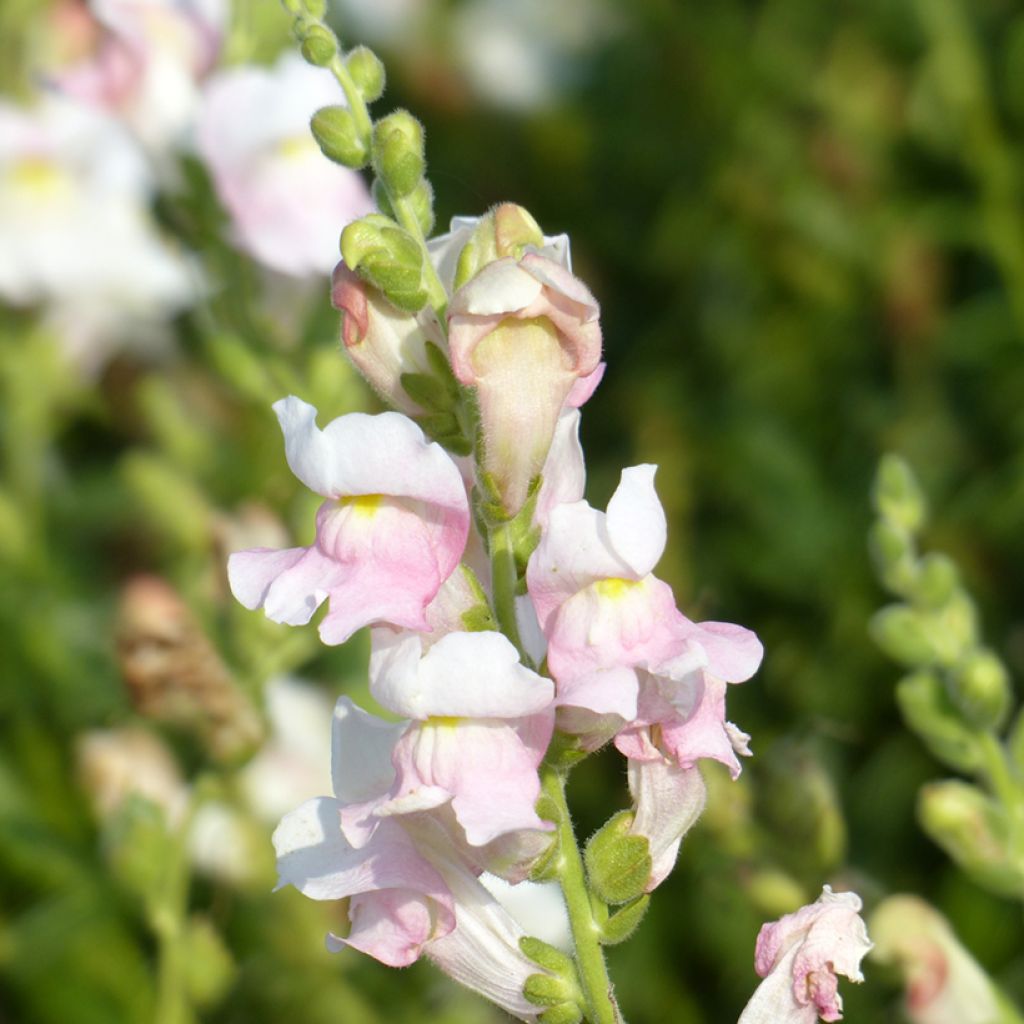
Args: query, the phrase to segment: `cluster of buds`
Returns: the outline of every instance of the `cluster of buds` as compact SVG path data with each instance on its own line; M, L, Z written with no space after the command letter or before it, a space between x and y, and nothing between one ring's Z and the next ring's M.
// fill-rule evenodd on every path
M925 500L909 467L894 454L881 460L873 497L878 518L870 536L872 552L881 581L900 600L878 611L871 623L875 640L891 657L911 670L898 684L896 695L906 722L942 763L979 778L982 787L956 779L931 782L920 793L919 816L925 830L978 883L1005 896L1024 897L1024 833L1019 809L1024 798L1024 716L1018 715L1007 736L1002 735L1014 705L1009 674L999 655L982 644L974 603L962 584L954 562L942 553L918 554L918 538L926 522Z
M749 738L726 719L726 687L752 677L763 655L758 638L740 625L691 621L654 571L666 544L667 522L655 490L655 465L627 467L604 512L586 503L579 412L603 375L598 303L571 271L567 239L546 237L525 209L503 204L478 220L457 219L448 234L427 242L431 219L420 125L402 111L370 126L363 92L315 3L292 3L306 59L331 66L346 92L351 120L330 114L338 139L313 126L326 153L374 166L379 212L345 228L333 291L345 354L394 412L344 415L319 428L316 409L294 395L275 403L290 469L323 500L309 547L246 550L230 556L227 575L236 598L277 622L303 626L327 602L318 630L325 644L341 644L362 627L371 628L370 693L392 717L385 721L341 698L334 715L332 761L334 796L312 800L284 817L274 836L280 878L314 899L346 901L348 928L328 938L330 949L351 946L398 967L424 957L522 1020L559 1024L621 1022L601 948L629 937L676 858L681 840L703 810L706 794L698 763L710 757L738 776ZM613 816L579 851L565 800L565 776L588 754L611 741L627 760L631 807ZM557 881L573 933L570 952L530 935L481 880L490 874L517 886ZM856 908L843 906L841 926L815 931L815 952L849 934ZM834 974L831 989L813 1005L835 1010Z

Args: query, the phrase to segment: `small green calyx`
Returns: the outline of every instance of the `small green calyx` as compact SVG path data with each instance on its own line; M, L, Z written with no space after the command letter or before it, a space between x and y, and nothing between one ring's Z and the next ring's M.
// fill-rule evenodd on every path
M366 165L368 157L368 148L360 135L353 116L349 109L340 105L331 105L320 109L314 114L310 124L311 130L321 150L328 159L353 169L360 169Z
M538 1019L542 1024L579 1024L583 1019L583 1011L577 1003L564 1003L557 1006L552 1007L539 1014Z
M567 980L575 981L576 971L572 958L555 947L537 938L530 936L523 936L519 941L519 947L524 956L539 966Z
M393 199L407 196L415 190L422 180L425 168L423 129L418 120L405 110L399 110L379 120L374 128L372 155L374 169Z
M301 52L305 60L312 65L323 67L329 65L338 52L338 44L334 32L320 24L313 24L303 29L301 37Z
M579 997L578 983L572 980L546 973L538 973L529 976L524 984L523 995L531 1003L536 1006L553 1007L568 1003L573 1005Z
M621 907L618 911L609 917L601 927L601 944L606 945L616 945L630 938L636 930L646 913L650 903L650 895L645 893Z
M630 811L622 811L614 816L592 836L587 844L584 858L591 889L606 904L623 904L638 899L644 892L651 874L652 862L647 837L629 833L634 818Z
M503 203L494 208L483 217L460 253L454 282L456 289L462 286L486 265L506 257L521 258L527 246L539 247L543 246L543 234L537 222L525 208L511 203Z
M345 59L346 67L354 83L367 103L377 100L384 92L386 77L384 65L372 50L364 46L359 46L352 50Z
M341 237L341 254L347 266L365 280L379 289L398 308L408 312L417 312L427 303L427 294L422 282L423 256L421 248L413 237L386 216L374 214L351 223L344 230Z

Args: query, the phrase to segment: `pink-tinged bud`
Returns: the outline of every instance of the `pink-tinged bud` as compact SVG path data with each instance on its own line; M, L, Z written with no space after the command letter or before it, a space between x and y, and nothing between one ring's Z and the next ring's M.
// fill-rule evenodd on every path
M742 1013L738 1024L813 1024L819 1019L830 1022L842 1019L842 1000L838 993L838 974L857 982L864 980L859 963L872 947L863 919L859 915L862 904L860 898L853 892L834 893L827 884L817 901L762 927L757 939L755 962L757 973L764 979Z
M518 260L507 258L488 264L454 294L449 312L449 340L454 374L462 384L476 388L483 431L483 468L492 478L506 511L512 515L523 506L531 481L540 473L553 438L558 417L576 382L594 373L600 363L601 345L598 304L587 288L559 263L532 251Z
M894 896L884 900L871 917L871 930L877 942L871 958L885 964L894 963L903 975L906 988L904 1005L907 1018L914 1024L986 1024L1003 1019L998 991L990 978L958 940L945 918L921 899L911 896Z
M431 368L426 353L426 342L434 343L443 351L444 342L439 326L427 313L413 314L397 309L379 292L353 272L343 263L339 263L333 273L331 304L342 313L341 338L345 353L360 373L381 397L393 407L410 415L420 415L426 410L409 396L401 382L402 374L431 374Z

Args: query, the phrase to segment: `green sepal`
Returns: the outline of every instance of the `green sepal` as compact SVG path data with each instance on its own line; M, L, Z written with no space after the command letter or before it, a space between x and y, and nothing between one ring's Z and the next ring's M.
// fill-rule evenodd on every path
M947 555L940 553L929 553L920 560L915 578L910 588L910 596L920 606L935 609L941 609L953 599L959 586L959 573L955 564Z
M869 534L869 549L877 572L884 586L890 591L904 598L909 597L917 578L918 566L914 540L911 534L901 526L882 519L874 523Z
M332 161L353 169L360 169L366 165L368 157L368 150L364 140L360 137L353 115L349 109L340 105L332 105L321 108L314 113L310 123L311 131L323 154Z
M497 623L489 607L485 605L476 605L461 614L460 619L464 630L469 632L497 631Z
M590 888L604 902L612 905L627 903L640 897L646 888L652 869L652 860L647 837L628 833L634 819L631 811L622 811L615 815L591 837L587 844L584 856Z
M953 703L943 682L933 672L921 671L905 677L898 683L896 690L897 701L908 727L917 734L936 757L950 766L965 771L973 771L981 764L982 758L977 733L965 724Z
M381 290L394 305L407 312L416 312L426 304L427 295L422 283L423 253L417 241L385 215L373 214L348 224L341 235L341 253L346 264L361 277Z
M338 44L334 33L322 25L314 24L305 28L302 36L300 49L305 60L314 66L325 67L329 65L338 52Z
M646 913L650 903L650 896L647 892L626 904L608 918L601 927L601 943L605 945L613 945L621 943L631 937L639 925Z
M544 763L560 772L565 772L587 757L589 753L581 747L579 737L572 734L555 731L545 756Z
M576 970L574 962L570 956L537 938L530 936L522 936L519 941L519 947L524 956L539 966L563 978L574 981L576 977Z
M416 421L426 433L433 438L443 435L459 434L459 424L453 412L438 412L417 417Z
M912 667L931 665L939 661L940 654L935 637L923 612L901 604L885 606L870 619L869 629L873 638L886 654L902 664Z
M545 973L539 973L528 976L523 987L523 995L532 1005L551 1007L574 1001L578 994L578 987L574 982L563 977Z
M433 232L435 224L433 187L428 179L422 178L406 197L405 201L415 217L421 231L425 237L429 237Z
M393 220L397 220L397 216L384 183L380 178L374 178L371 187L371 194L374 202L381 215L385 216Z
M345 66L366 103L374 102L383 94L386 82L386 75L384 65L374 52L365 46L357 46L345 57Z
M583 1011L577 1003L573 1002L551 1007L539 1014L538 1021L542 1024L579 1024L583 1019Z
M457 396L453 396L449 388L441 381L431 375L419 373L402 373L399 378L401 386L408 396L425 409L437 412L449 412L453 410L456 404Z

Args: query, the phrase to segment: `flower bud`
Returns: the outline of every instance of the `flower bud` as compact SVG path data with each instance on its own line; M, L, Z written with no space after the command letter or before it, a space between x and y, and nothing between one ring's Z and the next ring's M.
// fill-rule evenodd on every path
M426 178L422 178L406 199L406 202L411 209L424 236L429 236L434 229L434 194L432 185Z
M492 478L506 514L511 518L522 508L548 454L560 412L577 380L594 372L600 360L601 340L597 304L590 292L561 265L532 251L517 262L509 256L487 265L453 296L449 309L449 339L453 370L459 382L476 389L482 429L481 470Z
M511 203L502 203L482 217L459 255L454 285L457 290L486 265L504 257L521 258L528 244L540 249L544 243L544 236L538 224L525 208Z
M870 931L875 944L869 956L876 962L897 966L905 983L905 1012L911 1024L993 1024L1003 1019L1000 1008L1000 995L990 978L958 940L945 918L924 901L914 896L898 895L887 898L877 907L870 920Z
M934 631L929 628L929 622L921 612L904 605L889 605L875 614L870 621L870 630L873 637L886 654L904 665L913 666L932 665L940 659Z
M611 904L627 903L640 897L646 889L652 868L648 837L629 833L634 816L625 810L614 816L591 837L585 848L585 863L591 888L602 901Z
M977 734L964 723L941 680L933 672L921 671L905 677L897 686L896 695L903 715L909 727L921 738L936 757L952 767L966 771L974 770L982 762Z
M1010 707L1011 694L1008 674L1000 659L991 651L980 649L972 652L950 675L950 694L954 702L971 724L980 729L998 729L1004 722Z
M209 918L195 914L189 920L182 945L184 952L184 983L192 1003L201 1008L211 1008L219 1002L236 975L236 966L229 950Z
M360 169L366 165L368 152L365 142L360 136L352 113L346 106L333 105L321 108L314 114L310 124L311 130L321 150L328 159L354 169Z
M322 25L314 24L304 30L301 45L301 52L305 60L312 65L323 67L329 65L338 52L337 40L333 32Z
M1006 810L974 786L954 779L930 784L922 788L919 800L919 816L923 829L968 874L979 884L1001 895L1016 897L1024 896L1024 866L1017 863L1012 854Z
M930 608L941 609L955 597L959 583L959 574L955 564L949 557L941 553L930 553L920 561L915 579L910 589L913 600L919 604Z
M342 313L341 338L345 353L361 374L381 397L392 406L411 416L453 406L452 391L457 399L457 386L449 371L447 380L437 379L426 346L443 344L439 330L426 318L399 310L378 291L355 274L342 262L334 270L332 285L332 304Z
M917 568L913 537L904 528L882 518L874 523L869 534L869 549L877 572L884 586L891 591L905 597L909 594L916 580Z
M417 312L426 304L427 295L422 283L423 254L416 240L387 217L380 215L370 215L348 225L341 235L341 251L345 264L365 280L379 288L394 305L407 312Z
M373 143L373 163L374 169L393 197L403 197L409 195L421 181L425 169L423 128L418 120L405 110L398 110L377 122L374 128Z
M880 462L874 485L873 496L875 508L880 516L914 534L923 526L927 512L925 498L907 462L897 455L891 453L884 456Z
M372 50L364 46L358 46L347 55L345 62L348 71L366 103L373 102L381 96L384 90L386 78L384 65Z

